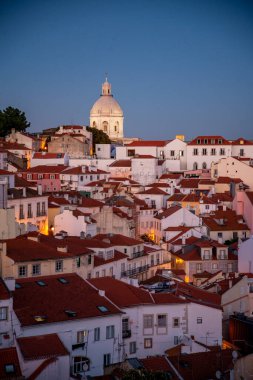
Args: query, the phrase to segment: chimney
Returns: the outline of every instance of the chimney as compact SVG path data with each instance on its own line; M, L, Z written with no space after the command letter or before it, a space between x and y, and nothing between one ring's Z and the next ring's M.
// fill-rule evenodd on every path
M100 289L99 290L98 294L99 292L99 296L104 297L105 297L105 291Z
M58 253L59 252L67 253L68 251L68 247L66 246L61 246L63 247L58 246L57 249Z
M229 290L232 286L232 281L233 280L229 279Z
M223 211L226 211L226 205L223 205Z
M23 197L26 197L26 187L23 187L22 191L23 189Z

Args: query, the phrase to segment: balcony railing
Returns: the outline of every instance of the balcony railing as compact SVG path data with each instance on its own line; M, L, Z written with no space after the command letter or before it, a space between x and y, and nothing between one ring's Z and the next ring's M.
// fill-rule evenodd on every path
M80 348L84 349L86 344L84 341L83 343L79 343L75 344L72 345L72 350L75 350Z
M121 272L121 277L128 277L135 276L146 271L150 268L150 265L146 265L136 268Z

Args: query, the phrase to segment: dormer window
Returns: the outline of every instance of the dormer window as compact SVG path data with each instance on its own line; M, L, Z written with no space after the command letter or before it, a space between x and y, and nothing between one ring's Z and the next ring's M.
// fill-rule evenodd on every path
M197 141L197 144L201 144L201 140L199 138Z
M218 142L218 144L222 144L223 140L221 139L219 139Z
M208 140L206 139L204 139L204 144L208 144Z
M215 144L215 139L211 139L211 144L215 145L213 144Z

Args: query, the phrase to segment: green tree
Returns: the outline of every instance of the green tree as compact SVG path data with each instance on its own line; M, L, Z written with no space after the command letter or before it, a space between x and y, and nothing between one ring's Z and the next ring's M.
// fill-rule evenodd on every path
M3 137L9 134L10 133L12 128L15 128L16 131L25 131L29 126L30 128L30 124L27 120L24 112L23 112L17 108L9 107L8 106L5 110L1 111L0 112L0 136Z
M110 144L111 142L111 141L108 135L102 131L96 128L92 127L87 127L87 131L92 132L93 138L93 150L95 150L95 144Z

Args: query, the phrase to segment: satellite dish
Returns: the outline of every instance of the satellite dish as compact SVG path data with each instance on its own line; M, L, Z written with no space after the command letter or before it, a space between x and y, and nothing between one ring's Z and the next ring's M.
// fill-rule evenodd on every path
M89 367L87 363L84 363L83 366L83 370L84 372L88 371Z

